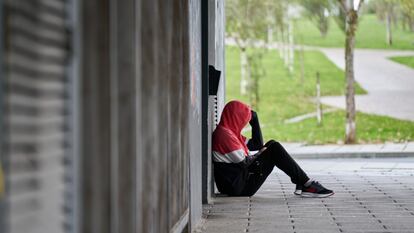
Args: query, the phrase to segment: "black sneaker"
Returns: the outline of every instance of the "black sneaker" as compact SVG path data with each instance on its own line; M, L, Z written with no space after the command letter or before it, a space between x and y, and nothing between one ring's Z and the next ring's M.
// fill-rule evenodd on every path
M311 197L322 198L330 196L334 194L335 193L331 190L327 189L320 184L320 183L316 181L312 181L310 185L307 187L303 187L302 190L301 196L304 197Z
M296 195L301 195L303 187L302 185L296 184L296 187L294 193Z

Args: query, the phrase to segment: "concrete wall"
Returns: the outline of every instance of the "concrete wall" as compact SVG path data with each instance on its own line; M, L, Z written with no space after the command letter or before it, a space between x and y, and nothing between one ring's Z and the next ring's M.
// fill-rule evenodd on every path
M201 219L202 207L202 140L201 142L202 135L201 127L202 127L201 117L202 111L202 54L201 49L202 45L201 10L201 0L189 0L189 31L190 35L189 40L189 53L190 57L189 61L190 77L190 97L191 101L190 116L190 131L189 135L190 151L190 223L194 228Z
M83 159L83 177L88 177L83 181L82 232L180 232L187 227L194 228L201 218L201 39L201 3L195 0L172 2L142 0L138 1L131 0L120 3L113 1L90 0L84 2L83 58L82 137Z
M67 91L70 87L71 79L67 69L71 60L70 39L73 26L65 7L71 3L66 0L48 1L36 0L30 1L18 0L0 1L1 21L1 78L0 105L1 111L0 166L4 167L6 184L6 193L2 198L0 232L9 232L13 233L28 232L38 233L49 232L65 232L71 225L65 220L72 207L65 204L72 194L67 188L73 181L66 172L70 166L71 158L70 152L71 144L70 138L71 130L69 123L72 112L69 106L70 96Z
M0 0L3 33L0 38L6 42L0 51L4 63L0 88L1 135L0 140L0 166L5 167L7 182L5 199L0 197L0 229L1 233L20 232L56 233L61 232L109 233L120 232L182 232L193 230L202 218L202 155L211 153L210 149L202 146L202 137L210 138L214 108L203 102L208 85L204 85L208 61L201 58L208 53L202 52L203 43L211 39L203 40L202 13L205 6L201 0L170 1L154 0L90 0L86 1L68 0L51 1L45 0L11 0L4 3ZM216 51L213 64L224 72L222 52L222 21L210 15L203 20L220 28L214 37L216 44L207 51ZM207 109L209 132L202 132L203 109ZM222 2L217 1L218 15L224 10ZM221 82L219 99L223 97L224 86Z

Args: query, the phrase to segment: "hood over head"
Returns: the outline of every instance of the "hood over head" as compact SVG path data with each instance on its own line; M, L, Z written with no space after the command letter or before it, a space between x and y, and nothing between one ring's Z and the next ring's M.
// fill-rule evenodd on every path
M228 153L235 150L242 149L247 157L248 153L248 149L245 143L246 139L241 133L242 130L251 119L251 108L247 105L239 101L234 100L227 103L223 110L220 122L213 134L213 150L217 151L223 154Z
M247 105L239 101L235 100L228 102L225 106L222 113L221 118L219 125L220 125L228 129L229 129L236 134L240 134L242 129L247 125L251 118L251 108Z

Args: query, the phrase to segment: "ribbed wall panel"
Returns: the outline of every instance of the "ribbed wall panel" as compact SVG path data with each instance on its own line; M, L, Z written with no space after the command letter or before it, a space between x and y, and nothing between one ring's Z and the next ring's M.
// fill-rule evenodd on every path
M70 212L70 207L66 205L65 198L71 198L71 193L67 191L66 187L72 180L67 167L71 165L71 159L68 153L70 146L69 118L71 113L69 106L69 85L70 81L67 74L70 60L70 39L67 9L69 0L9 0L4 2L4 50L3 57L5 77L3 83L5 91L3 94L4 108L3 124L6 132L2 141L4 148L7 165L7 189L6 204L7 208L6 221L8 233L60 233L66 232L64 226L69 226L64 215Z

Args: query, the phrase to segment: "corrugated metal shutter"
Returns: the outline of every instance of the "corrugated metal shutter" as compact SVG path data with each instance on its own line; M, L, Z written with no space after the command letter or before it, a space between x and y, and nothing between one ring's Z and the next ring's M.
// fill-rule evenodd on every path
M69 56L69 38L67 22L66 1L62 0L9 0L4 2L4 49L3 60L5 64L4 69L4 123L5 131L3 143L7 167L7 191L6 202L8 218L6 222L8 232L13 233L54 233L65 232L65 213L70 212L70 208L65 208L65 196L70 198L70 193L64 195L65 187L65 181L70 182L70 175L65 175L65 161L70 162L70 159L64 159L70 147L68 122L70 112L68 106L69 101L67 67Z

